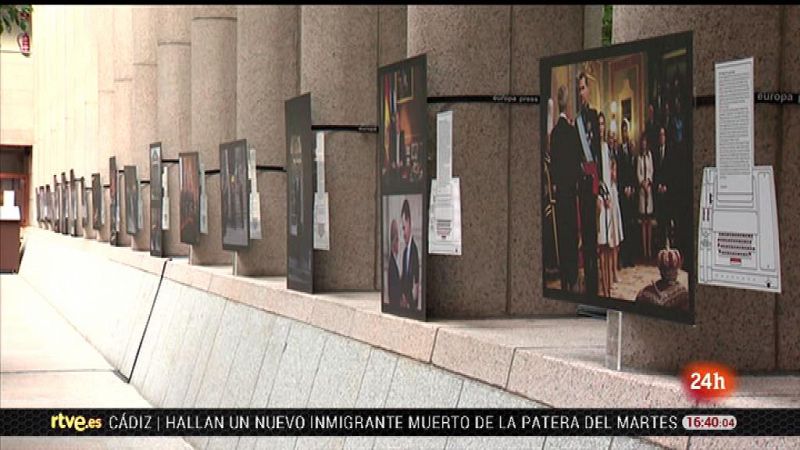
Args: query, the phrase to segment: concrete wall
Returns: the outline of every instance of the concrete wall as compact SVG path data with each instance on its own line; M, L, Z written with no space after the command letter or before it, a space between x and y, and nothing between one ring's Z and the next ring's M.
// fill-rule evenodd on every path
M137 6L133 9L132 20L133 35L137 37L133 41L133 72L132 95L133 100L131 145L132 159L137 168L137 173L140 180L150 180L149 144L158 141L158 124L157 91L158 83L157 60L157 22L158 8ZM133 249L143 251L149 251L150 245L150 191L149 184L142 184L140 190L143 223L139 224L140 228L134 239Z
M284 113L284 101L299 94L299 68L298 47L300 36L300 6L240 6L238 11L237 44L237 137L248 139L248 145L256 149L257 165L284 166L286 153ZM258 172L256 181L260 198L260 210L262 222L262 239L251 240L249 249L237 252L239 274L253 276L286 274L286 174L279 172Z
M17 27L0 34L0 81L0 111L13 111L13 114L0 114L0 145L34 145L34 82L34 62L39 52L32 41L30 56L23 56L20 52L16 39L17 35L23 31Z
M191 103L192 107L191 124L191 149L199 152L200 160L205 166L206 170L219 169L219 144L236 139L236 98L237 62L236 53L237 31L236 6L223 7L194 7L192 13L191 36ZM189 263L202 265L231 264L234 255L222 250L220 176L208 176L206 180L208 203L208 234L201 234L198 244L192 246Z
M777 296L777 367L782 370L800 371L800 329L797 325L800 321L800 292L792 288L800 283L800 242L800 236L793 232L799 220L800 199L797 180L800 179L800 162L792 149L796 149L800 138L800 111L796 108L784 108L779 112L782 122L779 126L782 137L776 158L778 191L779 220L781 245L783 293ZM800 92L800 49L792 43L792 36L797 36L800 31L800 6L785 6L782 12L782 49L783 59L780 71L780 91Z
M463 248L461 257L428 256L429 314L441 317L481 317L511 314L544 314L574 311L574 307L541 299L539 236L540 227L538 184L538 110L527 106L460 104L429 108L429 151L435 153L435 112L446 109L454 110L453 175L461 178ZM538 92L538 57L577 50L582 46L583 8L578 6L468 6L408 6L408 56L428 53L428 93L433 96L460 95L524 94ZM558 29L559 33L541 33L541 29Z
M538 56L580 48L583 15L581 7L429 7L242 7L240 21L235 8L160 7L155 21L147 8L91 8L98 20L93 42L97 68L95 168L107 182L108 157L116 154L119 167L136 163L142 179L147 179L143 147L151 141L162 140L165 158L175 159L180 151L199 150L207 169L217 168L219 142L245 137L257 148L259 164L284 164L282 101L302 91L312 91L315 123L374 123L376 115L374 74L378 66L429 50L431 94L518 92L535 90ZM538 259L535 245L539 219L533 211L539 200L530 176L540 164L528 131L539 114L532 107L457 105L457 133L456 172L463 178L465 253L461 258L430 257L431 313L435 316L464 317L571 312L572 307L539 298ZM327 136L327 182L331 201L331 251L317 253L316 282L320 290L374 290L380 287L378 207L374 169L374 136L333 132ZM283 275L285 267L285 186L281 173L267 172L258 175L264 238L239 255L238 267L242 275ZM193 251L193 264L230 264L234 255L221 250L218 176L207 177L209 200L209 231ZM459 56L467 37L463 27L439 26L452 13L487 35L468 57ZM178 201L172 201L170 230L165 233L165 249L169 255L186 255L186 248L178 243ZM60 123L49 120L49 136L66 159L68 145ZM566 32L544 40L536 30L554 23ZM146 250L148 230L142 229L132 242L135 249ZM177 193L177 166L168 167L172 195ZM44 8L42 18L60 23L66 19ZM59 99L62 91L46 93L42 107ZM153 110L153 72L159 74L155 114ZM492 17L492 31L486 31L483 13ZM485 165L466 164L475 157L492 163ZM466 70L476 72L472 77L450 77ZM123 246L131 243L123 230L120 234ZM57 174L67 161L52 164ZM107 239L108 231L104 230L97 237ZM438 108L430 107L431 121ZM287 39L298 45L285 46Z
M94 28L93 36L94 40L93 52L96 56L97 98L97 145L95 149L95 161L93 173L99 173L103 185L109 184L109 158L115 155L113 143L113 134L115 114L114 107L113 46L109 45L108 39L113 31L113 9L109 7L92 9L92 13ZM110 190L103 188L103 203L104 220L96 238L104 243L109 241L111 220L110 209Z
M316 124L352 124L375 123L377 114L376 107L377 87L375 81L378 57L378 6L302 6L301 11L300 69L300 93L312 92L312 122ZM376 163L375 158L376 139L374 135L349 133L329 133L326 137L326 188L329 193L330 227L330 251L316 252L314 260L315 290L373 290L375 278Z
M664 370L676 370L689 361L699 359L716 360L745 371L799 370L800 366L800 333L796 325L800 316L800 298L791 286L797 275L797 240L791 230L796 227L795 206L800 189L792 174L797 172L796 158L787 159L788 148L797 144L797 113L790 107L755 105L755 164L775 166L778 177L781 250L784 294L779 295L698 285L695 294L696 326L690 327L628 314L623 315L621 356L623 365ZM696 95L714 95L714 63L753 55L755 59L755 91L798 91L798 77L792 73L800 69L792 39L798 33L798 9L784 6L750 6L735 8L692 6L625 6L614 8L613 35L615 42L624 42L694 29L694 90ZM698 205L703 168L715 164L714 107L696 107L694 111L694 185L693 204ZM743 27L756 27L762 30L756 39L741 33ZM698 217L694 217L693 230L697 230Z
M162 143L162 158L174 160L179 159L179 153L190 151L191 145L191 8L184 6L159 8L156 19L157 25L157 59L158 87L157 114L158 129L157 139ZM164 254L170 256L188 256L189 246L180 242L180 202L171 198L179 191L179 167L173 164L164 166L167 176L170 195L169 229L162 232Z
M541 408L548 407L591 408L616 407L672 408L697 406L685 394L680 382L663 376L604 370L595 344L604 323L591 319L523 319L421 323L371 312L379 298L372 295L373 308L359 306L367 296L297 294L266 280L245 280L213 268L189 266L185 261L159 259L142 253L28 228L20 276L92 343L121 374L155 407L348 408ZM186 438L197 448L478 448L659 448L650 441L669 448L796 448L798 437L721 438L706 437L651 437L647 441L617 437L553 437L463 438L445 437L341 438ZM797 402L797 376L740 377L741 393L722 402L721 407L786 407ZM418 338L431 330L427 350ZM85 287L79 290L62 288L76 282ZM508 358L510 366L503 367L498 361Z
M547 406L477 381L329 332L294 319L275 315L157 275L162 264L174 264L144 255L136 257L138 262L152 261L146 271L108 259L89 242L75 244L69 238L33 231L26 240L26 252L20 274L60 313L104 355L110 364L121 372L153 406L193 408L303 408L308 407L365 408L543 408ZM621 448L633 444L643 448L657 448L650 444L625 438L597 437L570 438L548 437L439 437L258 437L184 437L196 448L347 448L537 448L601 446L605 448ZM65 293L62 285L78 281L86 288ZM141 349L134 369L133 361L141 342ZM145 325L152 306L152 314L145 333ZM64 259L75 263L63 267Z
M175 159L181 151L199 151L207 169L218 169L218 145L224 141L245 137L257 148L259 164L284 164L282 100L297 93L312 91L314 123L375 123L375 72L379 66L427 51L430 95L538 93L538 59L596 44L599 8L575 6L438 6L168 7L145 18L143 8L43 6L35 12L33 41L34 127L33 186L52 183L52 176L73 168L79 178L98 171L108 185L108 157L117 155L118 167L137 163L142 179L148 179L144 145L161 139L165 158ZM454 174L462 179L464 254L460 257L428 256L430 314L443 318L572 314L574 305L541 298L539 164L539 109L532 106L456 104L429 107L429 126L434 137L434 114L445 107L455 111ZM672 371L690 358L713 358L752 371L800 370L800 296L788 287L781 296L698 286L696 327L687 327L626 314L623 319L623 363L628 366ZM800 29L797 6L750 6L740 9L699 6L619 6L615 8L614 40L623 42L680 31L695 29L695 90L698 95L710 94L714 84L710 63L746 55L756 56L756 89L798 91L798 51L790 43ZM327 181L331 204L331 251L317 253L318 289L376 291L380 284L374 135L333 133L327 137ZM789 149L800 138L796 107L756 106L756 163L776 166L785 287L798 280L798 239L788 231L796 224L798 163ZM285 184L281 173L258 174L264 238L238 257L240 272L246 276L282 275L285 270ZM221 250L219 177L208 177L209 233L193 251L192 264L230 265L234 255ZM695 108L695 185L699 185L701 167L713 164L713 108ZM171 198L170 230L164 234L167 255L186 255L189 249L178 242L177 166L168 166ZM739 31L755 24L764 29L755 40ZM136 238L135 249L147 249L146 230ZM108 241L110 217L95 238ZM121 243L128 246L122 210ZM108 190L104 190L105 211L109 212Z
M36 111L35 85L34 78L36 74L35 62L36 58L41 56L38 48L32 36L31 27L28 28L28 33L31 38L31 52L29 56L23 55L17 42L17 36L23 31L14 24L11 29L5 30L0 36L0 113L0 145L7 146L33 146L35 142L34 123ZM28 223L32 224L36 223L36 206L35 187L40 185L32 183L29 196ZM40 156L34 152L33 158ZM18 204L22 199L17 199Z

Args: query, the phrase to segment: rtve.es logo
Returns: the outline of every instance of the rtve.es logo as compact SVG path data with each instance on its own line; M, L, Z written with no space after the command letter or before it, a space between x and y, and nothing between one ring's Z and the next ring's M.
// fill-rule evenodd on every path
M99 429L103 427L102 418L87 418L82 415L77 415L73 416L60 413L58 415L51 416L51 429L73 429L79 432L83 432L87 429Z

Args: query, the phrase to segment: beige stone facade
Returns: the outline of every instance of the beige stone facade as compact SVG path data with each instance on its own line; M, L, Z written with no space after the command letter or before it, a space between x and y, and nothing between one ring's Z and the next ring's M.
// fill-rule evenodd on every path
M31 59L3 52L0 114L3 142L34 145L32 186L52 183L52 175L73 169L78 177L98 172L108 184L108 157L117 156L117 166L136 165L142 179L149 179L145 145L161 140L166 159L176 159L179 152L198 151L207 169L217 168L219 142L246 138L257 149L258 164L284 164L283 100L310 90L315 124L373 124L376 120L376 75L379 65L427 52L429 95L538 93L540 58L597 44L585 31L598 29L598 9L580 6L433 6L89 7L35 6ZM429 256L429 312L435 318L493 318L574 314L575 306L542 298L541 276L538 109L507 105L451 104L456 113L454 170L462 184L464 254L460 257ZM756 163L777 166L785 291L781 296L698 287L696 297L698 325L690 327L626 315L621 326L624 366L672 371L693 358L717 359L749 372L800 371L800 297L792 283L800 278L796 230L798 160L792 157L799 129L797 107L757 106L756 123ZM712 94L714 62L748 54L756 57L756 90L800 91L797 52L791 38L800 32L800 9L795 6L751 6L744 10L711 6L623 6L614 9L614 38L618 43L679 31L694 30L695 95ZM316 258L317 283L323 291L376 291L380 285L379 213L376 192L375 136L340 133L327 139L332 249ZM285 275L285 183L280 174L266 173L258 176L264 239L237 256L240 274L256 276ZM209 232L191 251L191 265L232 265L234 255L221 249L219 178L209 177ZM695 187L702 167L713 163L713 108L695 111ZM172 207L170 229L163 234L167 255L186 256L190 251L178 239L177 165L168 168ZM136 250L147 250L147 234L121 239ZM754 22L761 31L757 40L740 30ZM108 221L102 231L85 237L108 241ZM428 122L441 107L431 104Z

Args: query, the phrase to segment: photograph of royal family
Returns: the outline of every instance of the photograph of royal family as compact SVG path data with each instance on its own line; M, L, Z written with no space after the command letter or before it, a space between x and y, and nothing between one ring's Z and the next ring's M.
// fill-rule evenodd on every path
M550 73L546 136L543 143L543 235L545 295L598 304L591 300L608 299L682 310L689 310L689 274L691 263L692 151L690 138L691 116L683 106L691 103L691 87L687 77L689 53L684 49L644 51L551 67Z

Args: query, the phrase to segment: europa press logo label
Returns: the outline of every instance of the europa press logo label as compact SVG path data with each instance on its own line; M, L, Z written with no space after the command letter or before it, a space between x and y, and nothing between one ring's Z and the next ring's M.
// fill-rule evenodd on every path
M681 372L681 378L684 389L689 397L699 402L711 402L720 401L733 394L736 389L736 375L733 369L723 364L709 361L698 361L687 364Z

